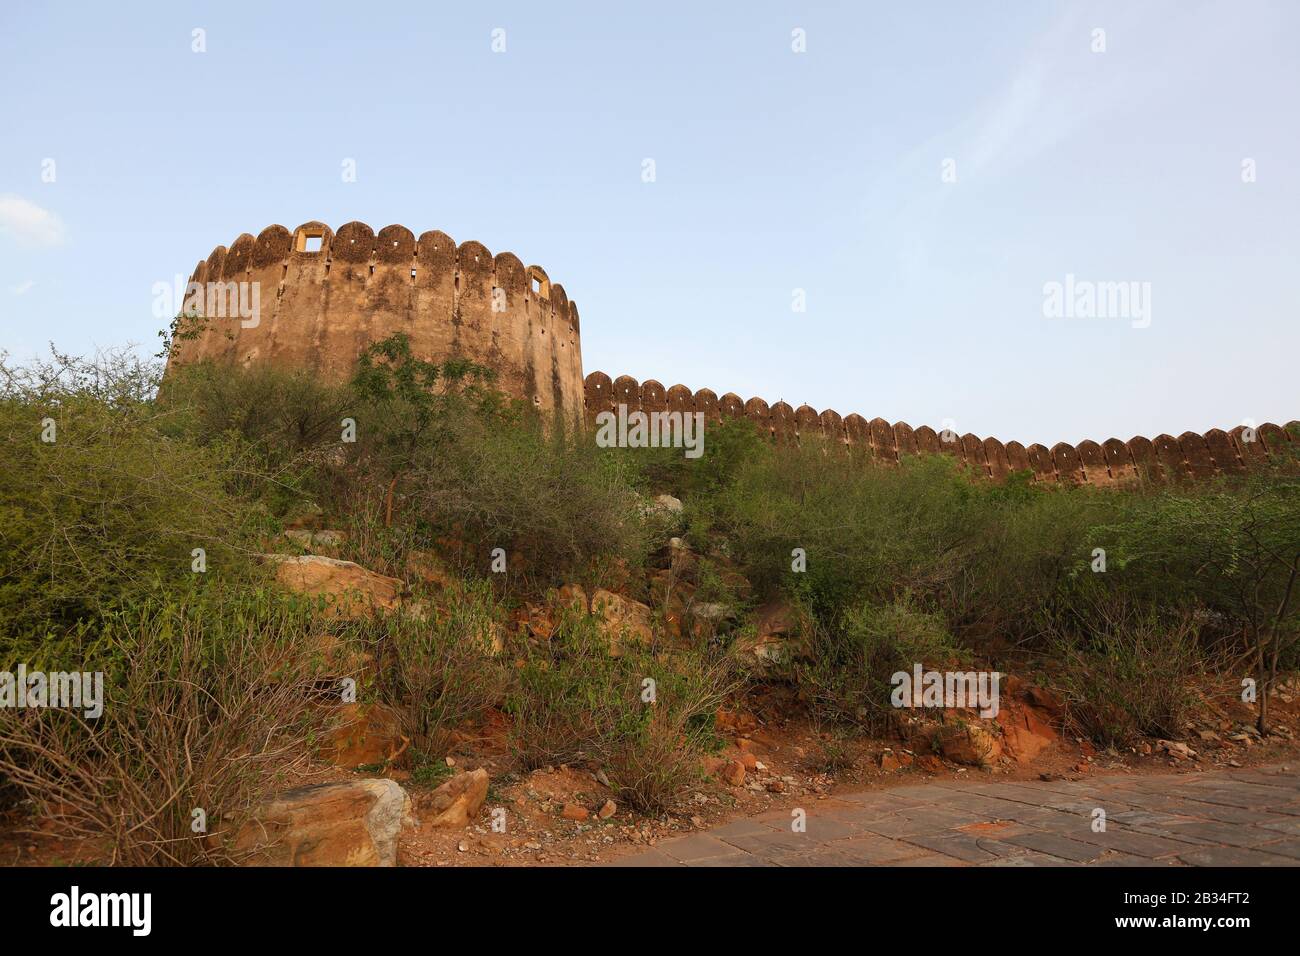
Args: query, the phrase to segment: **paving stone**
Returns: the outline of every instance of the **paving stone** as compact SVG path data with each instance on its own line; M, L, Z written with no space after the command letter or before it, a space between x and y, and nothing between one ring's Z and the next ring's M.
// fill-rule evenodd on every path
M801 852L784 853L771 858L772 866L800 868L807 867L859 867L867 865L849 855L841 852L832 845Z
M656 848L625 857L610 861L606 861L601 865L613 867L658 867L669 866L674 867L682 865L679 861Z
M1112 821L1117 822L1130 826L1159 826L1164 824L1189 821L1189 817L1158 811L1137 810L1110 814L1108 818Z
M1172 859L1156 860L1146 857L1116 852L1112 852L1086 865L1092 867L1130 867L1177 866L1179 861Z
M864 823L864 829L883 836L896 837L933 832L937 830L946 830L973 823L983 822L980 816L968 813L937 810L918 810L906 815L900 813L894 817Z
M1227 867L1250 866L1291 866L1300 865L1300 860L1289 859L1284 856L1233 846L1205 847L1182 855L1180 859L1193 866L1223 866Z
M1233 774L1209 770L1202 776L1159 776L1071 781L976 782L972 779L942 780L879 791L845 794L809 805L806 832L791 831L791 810L774 810L709 831L671 839L648 851L601 864L611 866L958 866L1300 866L1300 770L1274 775L1265 768ZM1108 830L1092 833L1092 812L1097 806L1107 810Z
M992 852L981 845L986 843L993 846L1009 846L995 839L984 839L960 832L913 836L906 838L907 842L934 852L972 863L983 863L1009 854Z
M765 822L761 822L753 818L738 820L709 830L708 835L720 839L725 839L730 836L755 835L772 831L775 827Z
M941 867L964 866L969 865L964 862L942 854L926 854L921 856L908 859L893 861L881 865L890 867Z
M1247 784L1232 788L1206 789L1183 793L1189 800L1205 803L1234 807L1260 809L1267 809L1272 806L1290 802L1287 796L1277 791L1263 793L1258 790L1246 789Z
M1020 855L1003 857L993 861L979 864L983 867L1038 867L1043 866L1056 867L1067 866L1071 867L1081 865L1075 862L1032 851L1028 851Z
M1285 815L1279 815L1272 811L1187 801L1186 815L1212 821L1231 823L1255 823L1272 822L1286 819Z
M658 848L662 852L682 862L686 862L713 857L733 854L738 850L736 846L705 834L695 834L688 836L674 839L661 843Z
M1219 844L1246 847L1276 839L1276 831L1267 830L1250 825L1242 825L1213 822L1193 822L1187 823L1171 824L1161 829L1174 836L1185 834Z
M911 857L925 855L927 851L909 844L879 836L870 836L838 841L834 844L835 850L853 860L860 865L877 865Z
M786 851L802 852L811 849L817 845L818 841L812 838L806 833L796 833L788 831L771 831L766 833L726 837L726 843L732 847L765 857L770 854Z
M1082 842L1095 844L1108 849L1150 859L1175 856L1190 849L1187 842L1129 830L1122 827L1109 826L1105 832L1092 832L1091 826L1087 826L1080 833L1068 835Z
M1293 859L1300 860L1300 839L1288 839L1283 841L1261 845L1255 848L1259 851L1281 855Z
M748 853L740 852L723 856L710 857L688 861L683 865L694 868L709 867L757 867L772 866L770 862Z
M1257 826L1262 829L1273 830L1285 834L1300 835L1300 817L1295 818L1289 818L1280 822L1259 822Z
M1105 852L1105 848L1080 842L1054 833L1038 832L1011 836L1002 841L1031 849L1067 860L1078 862L1086 862L1098 858Z

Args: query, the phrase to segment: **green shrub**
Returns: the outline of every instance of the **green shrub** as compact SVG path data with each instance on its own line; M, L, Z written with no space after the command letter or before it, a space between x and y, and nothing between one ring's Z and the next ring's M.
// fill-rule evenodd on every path
M42 816L55 822L60 835L103 841L108 862L132 865L187 865L239 862L229 844L261 800L295 780L308 768L316 745L330 730L339 709L313 699L320 665L311 637L319 625L311 607L258 591L195 587L185 594L143 599L102 616L98 628L49 669L103 673L104 701L99 717L67 709L0 709L0 772L35 802ZM207 833L195 831L195 810L204 811Z
M1197 630L1191 613L1172 614L1114 604L1096 607L1088 634L1080 633L1068 624L1054 629L1049 652L1058 669L1054 684L1064 693L1068 718L1082 734L1105 746L1122 746L1143 735L1179 739L1196 698L1190 682L1203 670Z
M898 671L912 672L915 663L934 664L947 661L956 654L942 616L918 608L909 597L885 605L863 604L848 611L832 624L820 622L815 626L805 659L795 663L795 678L815 717L836 724L858 724L883 730L891 713L891 676Z
M182 588L196 578L194 549L203 549L206 572L250 581L257 575L248 559L251 539L262 521L258 511L232 492L230 479L238 469L236 452L225 442L203 447L168 434L168 416L146 400L115 400L99 388L65 391L43 388L12 388L0 397L0 498L0 664L22 659L35 666L54 653L63 637L158 591Z
M662 661L633 644L618 658L609 656L608 640L593 617L571 614L564 619L546 649L529 649L507 707L512 718L510 739L512 752L524 769L563 763L583 763L606 772L620 799L638 810L653 812L666 808L699 774L701 757L712 747L713 719L720 704L736 686L734 674L726 660L702 654L685 654Z
M480 585L443 592L436 607L429 608L422 617L398 616L384 621L380 690L383 700L400 711L415 752L432 757L445 754L451 731L501 701L511 673L496 655L502 648L493 646L500 627L490 588Z

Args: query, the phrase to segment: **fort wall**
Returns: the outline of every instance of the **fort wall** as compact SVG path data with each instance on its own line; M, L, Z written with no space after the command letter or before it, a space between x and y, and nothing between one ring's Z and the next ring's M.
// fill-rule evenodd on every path
M881 462L895 464L903 457L924 453L947 453L971 467L975 472L993 480L1003 480L1013 471L1030 471L1035 481L1109 486L1134 481L1141 474L1158 481L1207 478L1219 474L1238 474L1270 455L1292 447L1300 422L1290 422L1285 428L1269 422L1249 433L1243 425L1227 431L1215 428L1203 434L1186 432L1179 436L1135 437L1126 442L1111 438L1103 442L1059 443L1052 447L949 433L944 435L925 425L915 428L904 422L890 424L880 417L869 421L857 414L843 416L831 409L819 412L806 404L796 409L781 401L771 405L759 398L744 400L730 392L719 397L709 389L691 390L679 384L666 389L656 380L639 381L627 375L614 379L596 370L584 378L587 425L594 428L596 415L626 404L628 411L661 411L702 412L707 423L746 417L763 433L776 443L796 443L810 435Z
M403 225L389 225L375 234L368 224L353 221L334 230L322 223L309 221L291 232L281 225L268 226L255 238L247 233L216 249L195 267L190 283L257 283L260 309L255 322L236 315L207 315L196 338L177 342L169 364L180 365L206 360L247 365L256 362L309 369L332 381L347 378L365 348L398 332L407 333L416 357L434 362L457 356L494 368L501 390L576 428L582 425L584 396L578 309L540 266L526 266L512 252L493 254L478 241L457 244L443 232L429 231L417 237Z
M701 412L708 421L747 417L776 443L796 443L809 434L886 464L920 453L948 453L990 479L1001 480L1014 471L1030 471L1037 482L1064 482L1102 486L1131 481L1141 473L1159 481L1237 473L1298 441L1288 433L1297 423L1192 433L1047 446L936 432L933 428L839 413L699 390L595 372L583 377L578 308L540 266L527 266L511 252L495 254L474 240L458 244L445 233L430 230L417 237L403 225L388 225L376 235L366 223L350 222L334 230L321 222L308 222L292 232L277 224L218 248L196 266L189 282L198 285L247 283L258 290L260 311L254 322L235 314L207 316L196 338L177 342L168 364L179 365L206 360L245 365L260 362L311 370L334 381L346 378L367 346L404 331L416 356L433 362L459 356L494 369L500 389L577 429L593 426L596 414L625 404L629 410Z

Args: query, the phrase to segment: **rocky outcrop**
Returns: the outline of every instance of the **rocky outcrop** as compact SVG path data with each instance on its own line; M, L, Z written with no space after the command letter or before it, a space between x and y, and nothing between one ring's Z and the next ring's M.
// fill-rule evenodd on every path
M620 657L628 642L647 644L652 643L653 635L651 609L646 605L603 589L596 589L592 596L592 613L603 620L605 632L609 638L611 655Z
M330 615L347 619L354 619L376 611L391 611L399 607L406 587L401 580L372 572L355 563L319 555L266 555L266 559L276 564L276 581L280 586L293 593L327 600Z

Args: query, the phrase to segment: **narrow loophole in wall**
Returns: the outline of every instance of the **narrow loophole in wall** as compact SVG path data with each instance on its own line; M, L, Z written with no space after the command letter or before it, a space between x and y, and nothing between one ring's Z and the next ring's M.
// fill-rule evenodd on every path
M369 267L369 274L373 276L375 269L375 267L372 263Z
M417 274L417 270L413 267L410 272L410 276L413 283L416 281Z

